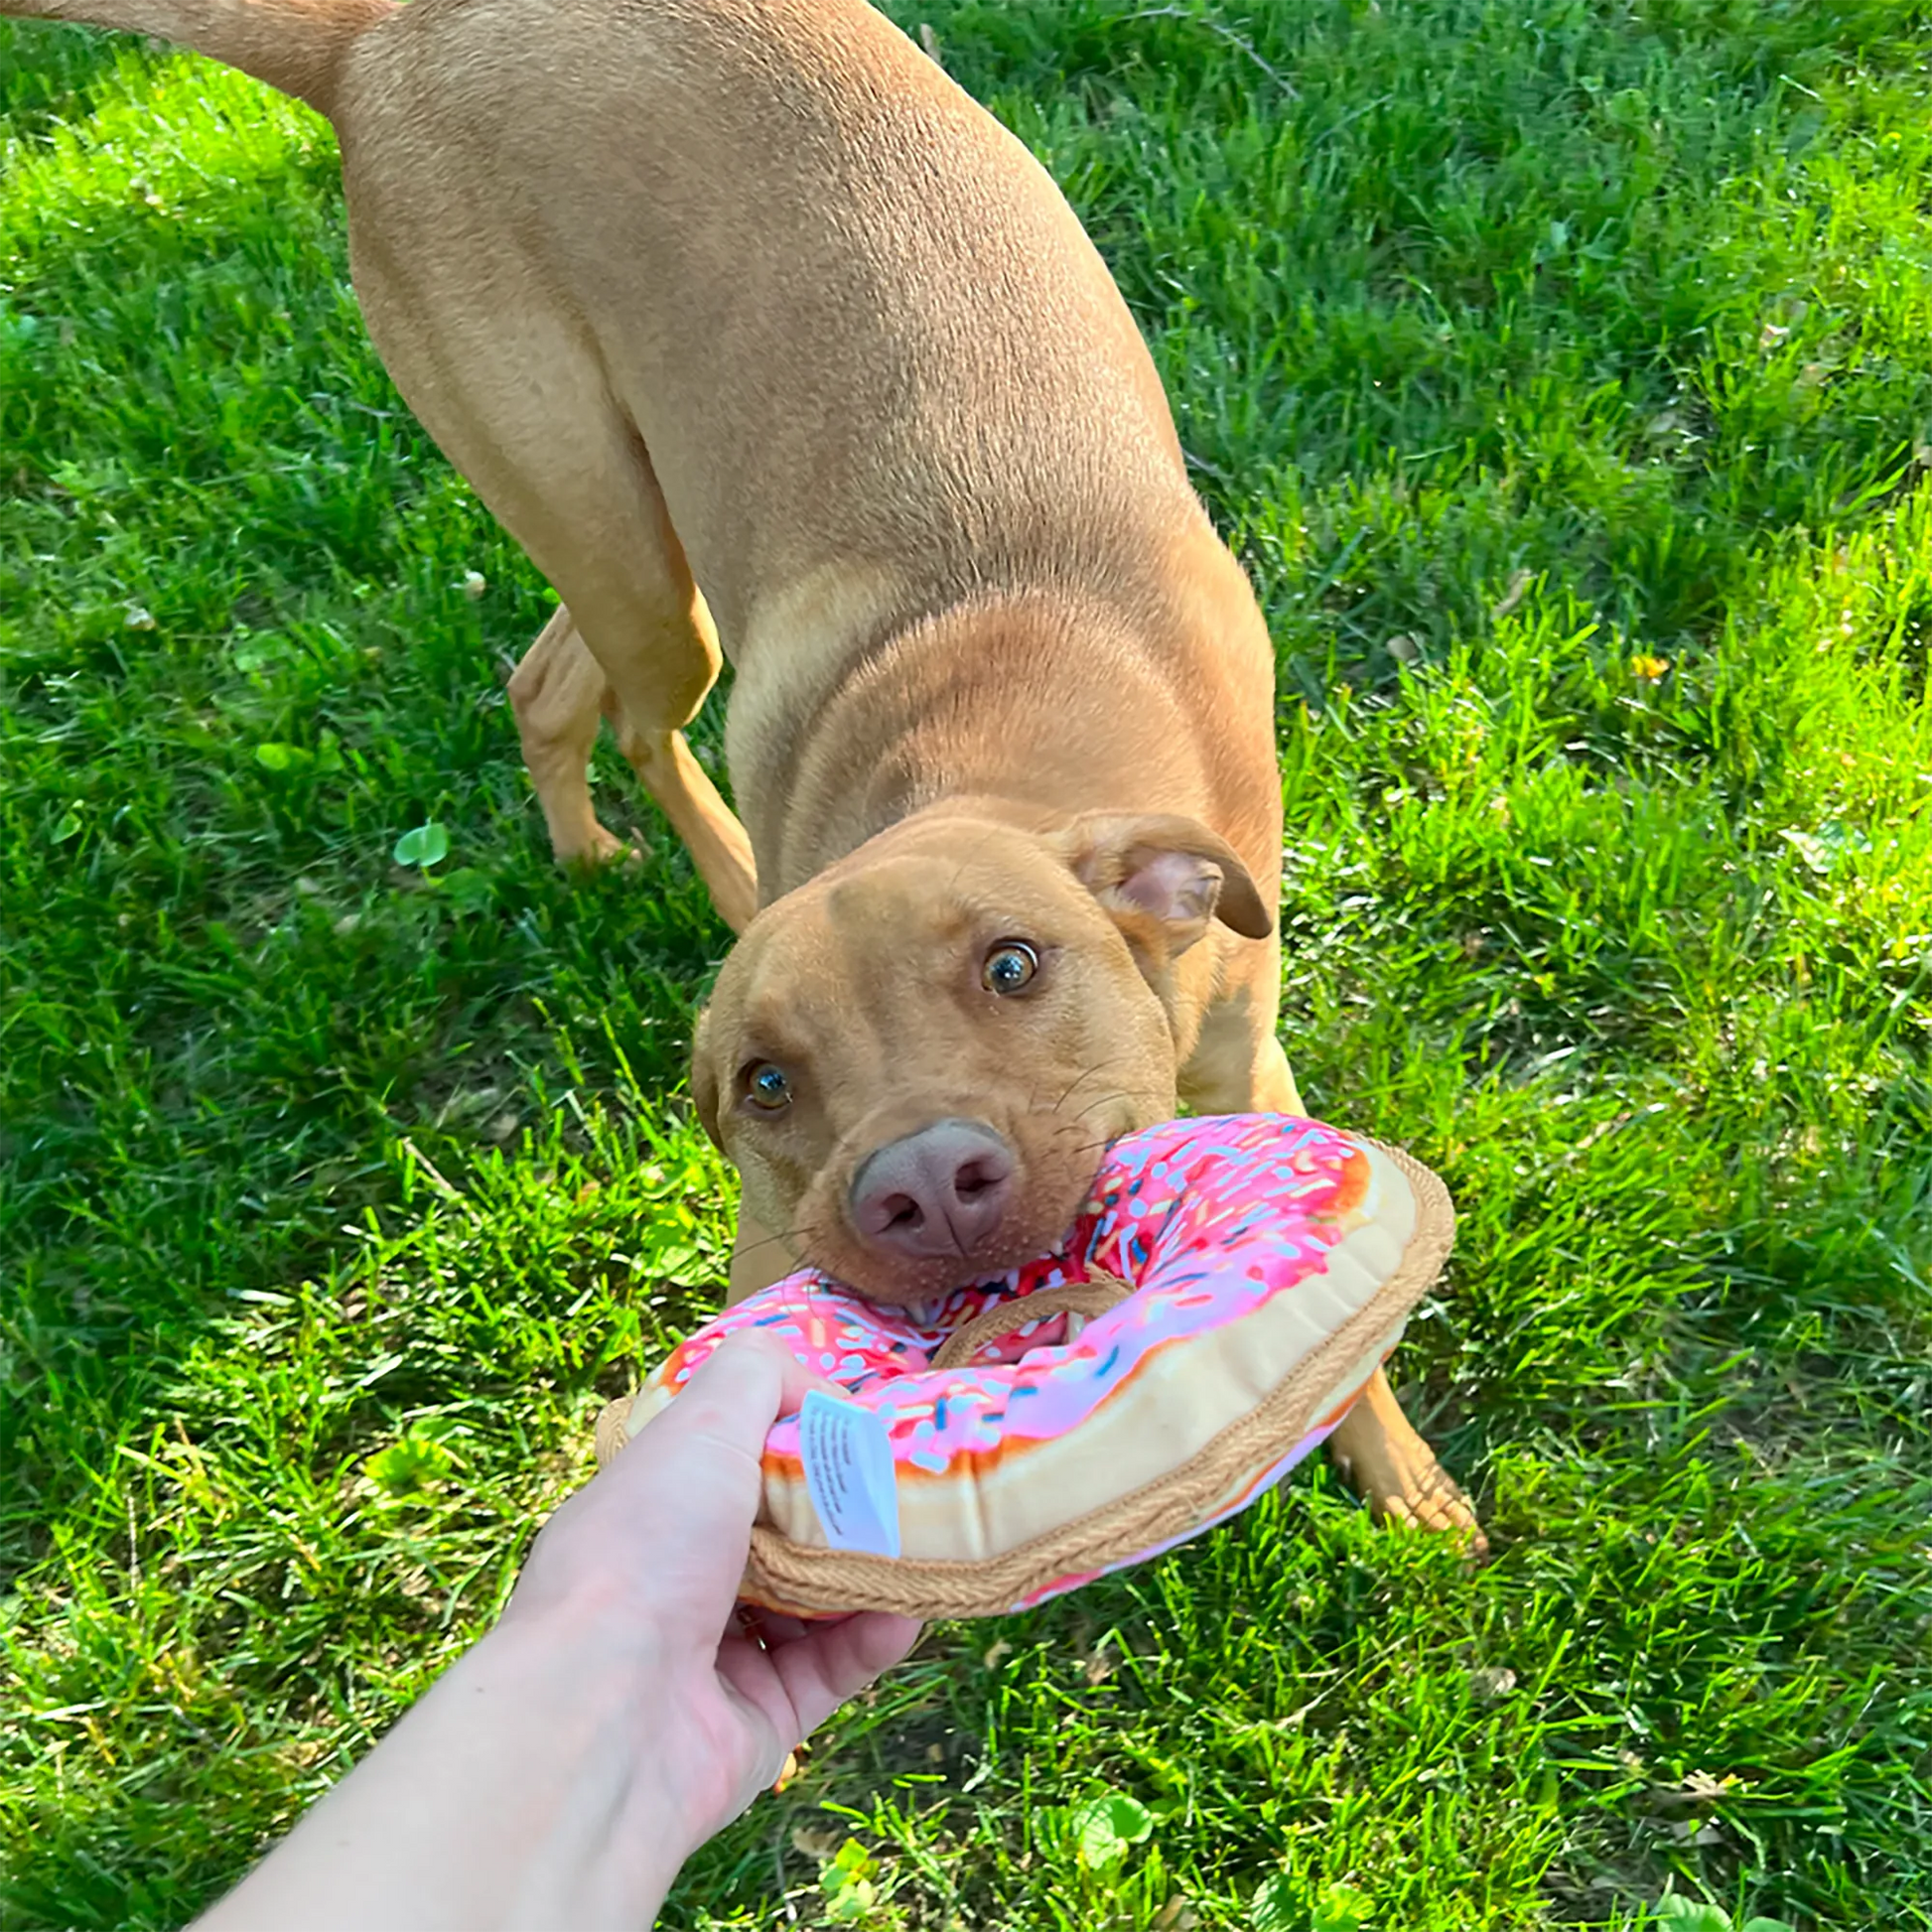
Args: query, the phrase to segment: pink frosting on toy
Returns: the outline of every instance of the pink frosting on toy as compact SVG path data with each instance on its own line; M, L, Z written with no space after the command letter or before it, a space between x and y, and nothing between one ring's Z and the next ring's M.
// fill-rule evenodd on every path
M653 1379L676 1390L727 1334L752 1326L772 1329L807 1363L874 1411L888 1426L900 1481L944 1475L962 1456L997 1455L1003 1446L1065 1436L1157 1351L1238 1317L1321 1268L1366 1183L1366 1159L1347 1137L1321 1124L1294 1117L1256 1115L1174 1121L1123 1139L1111 1148L1084 1207L1058 1252L912 1311L866 1302L814 1270L803 1269L717 1317L676 1349ZM935 1373L928 1365L949 1333L989 1306L1088 1277L1094 1271L1118 1276L1137 1292L1066 1340L1066 1316L1057 1312L985 1348L975 1364ZM766 1456L797 1456L797 1425L786 1421L770 1432ZM1256 1494L1319 1440L1317 1432L1249 1491Z

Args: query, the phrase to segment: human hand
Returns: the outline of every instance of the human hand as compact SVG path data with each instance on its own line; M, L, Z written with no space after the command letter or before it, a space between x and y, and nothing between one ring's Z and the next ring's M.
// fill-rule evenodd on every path
M769 1618L746 1628L735 1604L761 1489L760 1450L772 1421L798 1408L815 1380L771 1336L731 1337L612 1464L558 1511L539 1536L507 1610L231 1894L198 1922L198 1932L333 1932L345 1924L387 1932L631 1932L650 1923L684 1860L771 1783L789 1751L836 1708L908 1651L919 1630L909 1619L871 1614L806 1626Z
M570 1640L622 1655L632 1649L649 1716L678 1774L666 1800L675 1806L688 1852L723 1828L776 1779L789 1752L834 1711L911 1649L921 1627L911 1619L877 1612L807 1623L738 1609L737 1596L761 1490L760 1451L772 1422L799 1409L809 1388L832 1386L810 1373L775 1338L752 1331L729 1337L694 1374L684 1389L594 1480L556 1512L538 1538L501 1625L506 1635L534 1622L571 1632Z

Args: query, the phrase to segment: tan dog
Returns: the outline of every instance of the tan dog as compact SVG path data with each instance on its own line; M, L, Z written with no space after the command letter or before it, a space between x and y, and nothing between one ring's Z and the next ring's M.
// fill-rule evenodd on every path
M374 343L416 414L565 600L511 683L526 758L560 858L599 858L618 849L592 813L585 766L605 717L741 939L697 1036L694 1085L704 1122L742 1171L746 1202L733 1294L777 1277L800 1253L882 1299L911 1299L1028 1258L1064 1234L1110 1137L1177 1111L1300 1110L1276 1033L1281 811L1270 641L1247 583L1194 496L1155 367L1104 266L1049 178L1023 147L862 0L0 0L0 11L86 21L179 40L310 101L336 124L344 157L354 280ZM1333 1445L1380 1510L1442 1527L1473 1522L1380 1375ZM736 671L727 750L749 841L681 737L719 672L722 634Z

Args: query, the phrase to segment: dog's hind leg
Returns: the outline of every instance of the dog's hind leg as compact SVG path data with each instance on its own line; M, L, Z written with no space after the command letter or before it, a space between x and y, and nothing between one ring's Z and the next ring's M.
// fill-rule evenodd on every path
M613 398L600 357L577 319L544 303L540 279L501 257L493 265L503 287L433 287L440 251L403 247L416 212L399 206L385 212L389 246L358 250L357 283L370 333L403 395L424 425L560 595L565 607L536 642L517 708L537 786L561 857L591 856L601 845L583 777L599 714L613 718L621 751L686 845L724 921L741 930L757 908L756 873L749 838L682 736L714 683L722 661L717 637L641 440Z
M574 625L567 607L560 607L516 668L508 688L525 759L560 864L592 863L629 857L633 851L596 819L586 777L600 723L609 720L621 753L684 840L722 915L738 931L757 904L748 841L676 729L654 735L631 724L605 672Z
M555 613L512 675L509 690L523 753L560 864L621 859L630 850L596 819L588 787L588 767L601 722L610 721L621 752L686 845L719 912L734 931L741 931L757 907L757 889L749 838L691 752L680 725L638 725L563 606ZM711 638L710 620L700 601L695 614L702 638Z
M629 849L596 818L588 785L588 767L607 705L614 706L607 677L577 633L566 607L559 608L514 670L507 686L526 765L546 821L555 858L563 865L593 864L623 857Z
M736 932L741 932L759 907L756 870L749 837L690 749L681 727L642 727L613 686L606 693L605 714L612 722L621 752L684 842L721 917ZM708 614L700 602L697 611L712 651L715 672L717 646Z

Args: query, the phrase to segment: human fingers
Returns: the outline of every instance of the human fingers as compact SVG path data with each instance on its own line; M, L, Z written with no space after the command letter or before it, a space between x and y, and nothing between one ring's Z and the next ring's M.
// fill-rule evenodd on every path
M630 1445L632 1452L649 1445L662 1455L705 1445L758 1457L772 1423L798 1412L813 1388L839 1398L847 1392L799 1361L789 1348L768 1331L749 1328L729 1334L690 1377L675 1399L657 1413Z
M774 1647L766 1655L782 1687L797 1728L793 1743L807 1737L837 1710L889 1668L904 1659L918 1640L923 1626L915 1619L883 1612L865 1612L811 1629L797 1640Z
M800 1618L769 1610L748 1601L741 1601L736 1610L737 1622L744 1633L764 1648L795 1641L809 1633L814 1625Z
M612 1506L645 1508L660 1520L660 1532L709 1535L748 1526L756 1512L761 1481L759 1456L773 1422L802 1406L806 1391L817 1381L776 1337L754 1329L729 1335L692 1374L678 1395L654 1417L600 1477Z
M768 1784L787 1755L841 1706L910 1650L922 1627L910 1619L877 1613L861 1613L833 1623L809 1625L809 1634L787 1643L767 1645L746 1635L730 1634L719 1646L715 1658L718 1674L749 1718L756 1718L759 1730L755 1788Z
M607 1526L621 1534L647 1534L686 1559L705 1553L726 1564L735 1594L762 1490L761 1453L770 1428L781 1417L797 1413L814 1387L838 1396L844 1392L802 1364L778 1338L761 1330L745 1330L726 1337L677 1393L590 1487L606 1486ZM729 1600L718 1606L721 1622Z
M646 1558L654 1594L668 1610L686 1610L712 1634L723 1626L737 1592L761 1492L760 1450L777 1416L800 1405L814 1379L774 1336L753 1332L730 1336L692 1375L683 1389L605 1469L557 1511L539 1538L518 1592L521 1610L533 1609L587 1575L610 1576L614 1559L628 1555Z

